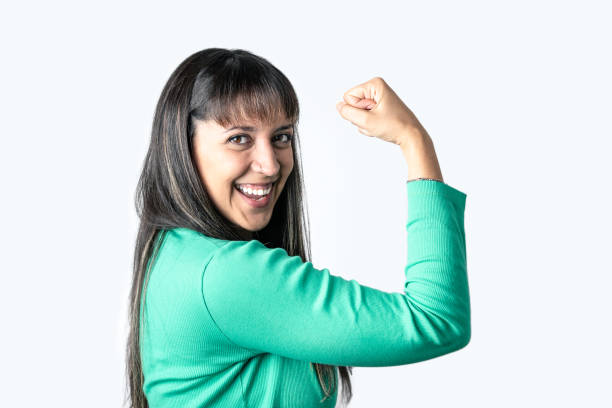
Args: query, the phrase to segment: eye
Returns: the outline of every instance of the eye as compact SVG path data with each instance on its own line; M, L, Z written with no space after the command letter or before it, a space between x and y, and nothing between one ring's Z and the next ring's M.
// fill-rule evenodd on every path
M227 142L232 142L230 143L241 145L245 143L233 143L232 140L235 139L243 137L247 137L249 136L244 134L241 134L230 137L227 141Z
M243 134L239 134L233 136L228 139L227 138L227 142L234 144L240 145L244 145L248 143L244 143L234 142L234 140L238 140L241 138L249 138L249 135ZM292 142L293 135L288 133L284 133L286 134L281 134L275 135L275 138L280 138L276 140L282 139L283 136L286 136L286 140L281 142L284 145L288 145Z
M293 137L292 134L284 133L286 134L280 134L275 136L281 136L279 137L286 136L287 136L286 141L283 142L283 144L290 144Z

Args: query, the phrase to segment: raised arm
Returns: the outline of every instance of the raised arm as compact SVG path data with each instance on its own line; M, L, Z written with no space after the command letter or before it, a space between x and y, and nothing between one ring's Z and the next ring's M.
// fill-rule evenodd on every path
M202 297L208 311L220 330L234 344L257 353L267 352L295 359L324 364L351 366L392 366L422 361L460 349L469 342L471 333L464 225L465 194L443 182L432 141L416 118L382 79L377 77L348 91L337 109L343 117L359 127L360 133L400 145L408 164L406 237L407 241L407 261L404 269L405 283L402 292L386 292L331 274L327 268L319 269L297 256L289 256L284 249L269 249L258 241L231 241L218 248L203 272Z
M407 240L407 262L404 270L405 282L403 292L385 292L333 274L327 269L315 269L310 261L305 263L297 256L289 256L283 248L270 249L258 241L231 241L218 249L203 272L202 296L208 311L220 330L234 344L255 352L267 352L295 359L325 364L353 366L392 366L422 361L460 349L470 341L470 309L467 276L463 216L466 195L444 183L428 180L419 180L405 184L408 199Z

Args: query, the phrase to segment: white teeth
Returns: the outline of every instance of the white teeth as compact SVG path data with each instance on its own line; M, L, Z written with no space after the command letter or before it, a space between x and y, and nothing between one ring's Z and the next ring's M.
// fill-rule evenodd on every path
M248 194L261 195L261 196L266 195L271 191L272 186L271 186L266 189L257 189L245 188L239 185L236 185L237 188L244 192Z

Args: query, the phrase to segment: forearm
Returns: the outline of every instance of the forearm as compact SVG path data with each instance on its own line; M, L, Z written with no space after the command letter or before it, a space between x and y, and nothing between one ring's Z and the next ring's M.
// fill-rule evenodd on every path
M408 166L408 180L420 178L431 178L444 182L440 167L432 140L425 130L410 129L406 131L400 138L401 142L399 144Z

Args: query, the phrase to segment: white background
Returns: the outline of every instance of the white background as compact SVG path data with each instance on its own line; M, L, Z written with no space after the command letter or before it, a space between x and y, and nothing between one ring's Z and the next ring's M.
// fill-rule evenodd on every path
M1 85L2 254L0 292L2 369L0 406L118 407L123 402L127 301L131 279L131 260L138 221L134 207L134 190L148 144L155 103L170 73L185 57L207 47L244 48L269 60L291 79L301 102L300 130L315 266L386 291L402 291L405 254L406 165L398 146L362 135L334 109L345 90L380 75L414 112L433 138L445 182L467 194L465 223L472 316L472 340L465 349L432 360L404 366L354 369L352 407L424 407L610 406L612 376L611 215L611 9L604 1L312 2L82 2L29 2L0 6L0 31L2 44Z

